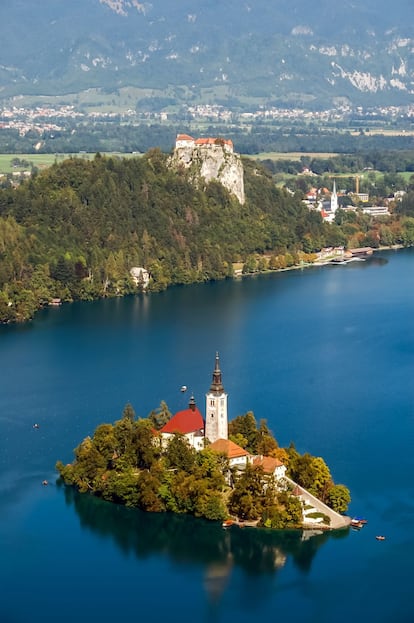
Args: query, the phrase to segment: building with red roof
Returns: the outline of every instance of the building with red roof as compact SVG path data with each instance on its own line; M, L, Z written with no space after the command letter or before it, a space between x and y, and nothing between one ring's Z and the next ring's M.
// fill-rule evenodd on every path
M223 147L226 151L233 152L234 147L233 143L230 139L226 139L218 137L203 137L195 139L187 134L178 134L176 137L175 149L186 148L195 148L200 147L219 146Z
M225 454L229 461L230 467L236 466L241 467L245 466L250 460L252 458L248 451L247 451L232 441L228 439L218 439L213 443L208 446L210 450L219 453Z
M191 446L198 450L204 449L204 420L202 415L196 405L194 397L191 397L188 408L178 412L161 428L160 432L163 442L167 443L176 433L185 436Z
M282 478L286 472L286 468L284 464L278 459L273 457L265 456L256 456L253 460L252 464L256 467L261 467L265 475L273 476L277 479Z

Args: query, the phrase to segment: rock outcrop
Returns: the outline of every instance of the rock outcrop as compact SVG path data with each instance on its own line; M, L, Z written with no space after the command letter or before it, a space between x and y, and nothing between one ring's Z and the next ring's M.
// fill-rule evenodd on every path
M240 155L234 152L232 141L219 138L203 138L195 139L187 135L177 135L175 148L170 161L172 166L183 166L190 169L194 180L202 177L206 182L217 180L232 194L236 197L241 204L245 203L243 168Z

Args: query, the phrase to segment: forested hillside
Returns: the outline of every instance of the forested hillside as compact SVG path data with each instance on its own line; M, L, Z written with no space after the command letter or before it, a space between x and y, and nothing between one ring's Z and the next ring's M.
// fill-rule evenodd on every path
M168 167L168 158L156 149L139 158L120 159L98 155L93 160L69 159L31 178L16 188L11 187L0 190L0 322L25 321L55 296L67 301L122 295L138 291L130 276L130 268L144 266L150 273L149 291L159 291L173 284L184 284L224 278L233 274L233 262L243 262L255 270L254 257L266 253L274 257L283 254L285 265L293 264L301 251L311 253L323 246L346 243L348 234L354 234L362 224L344 222L343 226L323 224L320 213L308 210L301 202L301 194L293 195L275 187L270 172L249 160L244 160L246 204L242 206L216 181L198 189L189 180L185 171L176 172ZM278 268L282 265L275 261L262 267Z

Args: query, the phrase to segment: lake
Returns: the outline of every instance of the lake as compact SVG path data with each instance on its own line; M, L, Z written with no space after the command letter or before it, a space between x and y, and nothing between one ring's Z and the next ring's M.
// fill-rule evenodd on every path
M263 620L315 623L374 621L378 623L413 623L412 581L414 498L414 249L377 252L370 260L335 266L317 267L223 282L170 289L161 294L68 305L44 310L25 326L0 326L0 429L2 444L0 463L1 623L116 621L227 623L231 618L240 623ZM219 524L168 514L147 514L106 503L58 485L55 461L71 462L74 448L101 423L118 420L128 401L143 418L164 399L173 412L185 407L192 392L202 413L213 370L215 351L219 351L224 386L229 395L229 419L252 409L258 421L264 417L282 447L294 441L298 451L324 457L336 482L349 486L352 498L349 514L367 517L369 523L361 530L314 534L233 528L224 531ZM380 533L387 537L382 543L374 538Z

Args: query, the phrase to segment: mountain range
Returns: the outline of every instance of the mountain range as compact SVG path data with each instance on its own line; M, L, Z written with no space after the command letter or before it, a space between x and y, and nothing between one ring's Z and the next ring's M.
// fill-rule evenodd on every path
M113 93L121 88L134 87L145 89L158 100L159 107L197 103L224 104L230 108L249 108L257 106L324 108L345 104L371 106L410 104L414 91L414 8L411 0L395 0L391 5L383 0L343 0L339 3L331 0L291 0L288 4L283 0L155 0L151 3L134 0L16 0L0 5L0 99L23 95L57 95L80 92L94 87Z

